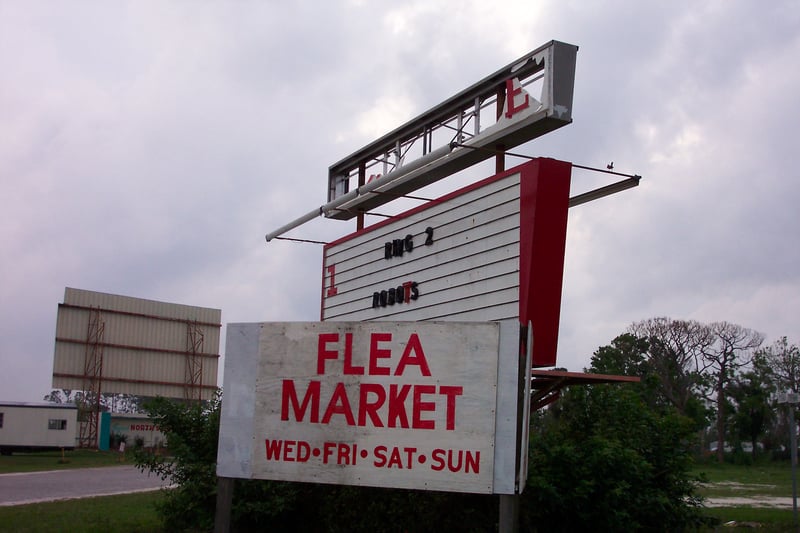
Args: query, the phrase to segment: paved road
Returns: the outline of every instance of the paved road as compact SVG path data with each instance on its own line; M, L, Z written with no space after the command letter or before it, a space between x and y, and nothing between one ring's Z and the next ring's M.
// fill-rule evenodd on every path
M157 489L166 485L160 478L140 472L136 467L129 465L115 467L93 468L25 473L0 474L0 506L18 505L48 501L139 492Z

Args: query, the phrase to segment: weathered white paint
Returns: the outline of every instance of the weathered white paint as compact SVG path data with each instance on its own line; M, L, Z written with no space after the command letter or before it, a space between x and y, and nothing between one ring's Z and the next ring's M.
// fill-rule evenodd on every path
M367 322L229 324L222 419L217 473L221 476L484 493L492 493L495 488L495 436L498 408L505 409L504 418L513 410L516 424L516 406L498 405L498 359L501 327L496 323L427 322L423 323ZM320 381L320 420L338 383L342 383L355 420L352 425L341 412L332 415L326 423L312 422L309 411L299 421L293 407L283 420L282 413L284 381L290 381L300 403L311 381ZM388 401L377 408L378 424L367 416L359 423L359 388L366 383L389 393L392 387L412 386L403 404L409 418L409 427L389 427ZM382 341L377 347L390 350L374 364L391 369L389 375L370 374L370 337L376 333L391 333L392 341ZM417 336L431 375L425 375L420 364L409 364L397 375L403 354L413 335ZM414 385L433 387L438 393L424 393L420 399L431 404L419 413L421 420L433 422L433 429L413 428ZM324 373L318 374L319 335L332 332L339 333L341 342L324 344L322 350L339 350L337 359L325 360ZM364 367L364 375L344 374L344 336L353 334L352 366ZM267 459L267 442L281 441L281 455ZM448 452L461 457L461 468L451 472L446 463ZM461 392L449 398L439 393L442 387L461 387ZM299 442L307 443L309 456L305 461L298 460ZM477 461L474 470L465 471L467 452ZM453 427L448 430L448 401L453 399ZM437 453L444 455L444 469L435 470ZM518 339L518 327L511 322L510 328ZM291 442L291 452L284 453L286 442ZM409 359L422 355L411 350ZM348 452L340 458L339 447ZM326 457L326 450L335 449L334 453ZM514 469L512 450L511 477Z
M255 403L255 388L260 357L260 346L259 341L264 324L257 323L235 323L227 325L226 346L226 357L223 387L224 392L221 415L217 467L217 476L237 478L252 478L251 460L255 437L253 430Z
M323 273L322 320L473 320L490 321L516 318L519 314L519 252L520 173L514 173L480 187L473 188L439 202L431 202L422 209L415 210L375 229L369 229L325 247ZM418 283L419 296L417 300L376 308L372 307L373 293L401 285L411 281ZM384 258L384 244L412 235L413 249L400 257ZM336 295L328 295L331 283L330 268L334 268ZM433 228L433 244L425 245L427 227Z
M2 415L2 426L0 426L0 448L12 449L16 447L45 448L53 448L57 447L72 448L76 446L77 416L78 408L72 404L32 403L1 403L0 408ZM59 424L57 429L50 429L49 420L63 421L63 425Z
M137 438L142 439L143 446L148 447L164 447L166 444L166 437L160 430L160 429L149 416L143 414L123 413L113 413L110 418L110 434L125 435L127 447L135 444Z

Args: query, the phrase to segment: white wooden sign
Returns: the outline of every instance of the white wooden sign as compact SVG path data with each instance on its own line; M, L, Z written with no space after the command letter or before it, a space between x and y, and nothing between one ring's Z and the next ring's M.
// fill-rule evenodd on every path
M218 467L219 476L480 493L491 493L498 488L495 475L498 398L498 356L500 349L500 324L445 322L406 323L384 322L327 322L319 323L284 323L230 324ZM510 451L500 468L510 473L513 492L513 434L511 409L507 407L501 445ZM504 388L510 390L515 383L507 383Z

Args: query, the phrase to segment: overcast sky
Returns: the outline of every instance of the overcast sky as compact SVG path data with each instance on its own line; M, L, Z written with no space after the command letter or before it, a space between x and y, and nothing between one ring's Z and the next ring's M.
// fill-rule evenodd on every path
M328 166L553 38L579 46L572 124L514 150L601 168L613 160L615 170L643 175L640 187L570 210L558 365L582 371L594 351L639 320L657 316L736 323L765 333L768 345L781 336L800 342L800 174L795 165L800 124L800 5L795 0L673 2L419 1L58 2L0 1L0 400L35 401L50 391L57 305L70 287L222 309L223 322L318 320L322 246L264 241L265 234L325 203ZM354 230L353 222L319 219L291 232L290 236L329 241ZM610 182L594 173L574 171L574 192ZM439 183L439 190L492 174L490 166Z

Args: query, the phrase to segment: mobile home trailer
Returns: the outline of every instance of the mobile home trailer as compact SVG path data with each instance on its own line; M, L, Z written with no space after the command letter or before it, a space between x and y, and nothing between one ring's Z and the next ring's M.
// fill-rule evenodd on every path
M30 451L58 449L73 449L76 445L78 408L73 404L38 403L18 402L0 402L0 454L9 455L15 451Z

